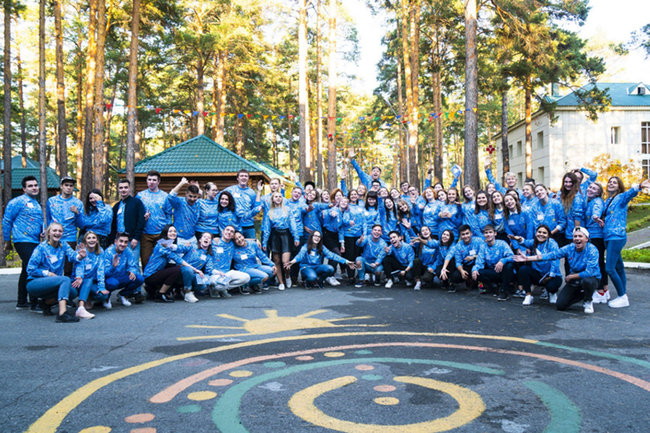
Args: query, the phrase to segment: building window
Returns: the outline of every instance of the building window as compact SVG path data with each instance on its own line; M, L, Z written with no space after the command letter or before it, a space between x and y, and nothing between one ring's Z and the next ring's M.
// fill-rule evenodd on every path
M620 144L620 127L618 126L614 126L616 127L611 127L610 138L610 142L613 146L614 145Z
M509 158L513 158L515 156L513 152L513 145L510 145L508 146L509 150L508 148L509 154Z
M517 155L515 156L521 157L522 155L522 141L518 141L517 144Z
M538 149L540 149L544 148L544 136L543 131L541 131L537 133L537 145Z
M518 183L519 185L523 185L523 179L524 181L523 174L522 172L521 172L520 171L517 175L518 179Z
M650 154L650 122L641 122L641 154Z
M648 159L644 159L643 161L642 159L642 164L643 178L649 178L650 176L650 160Z
M538 167L537 171L537 175L536 182L544 184L545 182L544 176L545 172L545 168L543 167Z

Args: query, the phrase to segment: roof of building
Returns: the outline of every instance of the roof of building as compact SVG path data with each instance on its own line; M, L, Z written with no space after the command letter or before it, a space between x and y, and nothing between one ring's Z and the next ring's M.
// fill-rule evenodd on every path
M135 173L146 173L152 170L167 174L176 173L235 173L242 168L254 173L263 173L268 176L265 170L257 163L245 159L203 135L195 137L138 162L135 166Z
M12 179L11 183L14 190L18 189L18 190L22 189L22 179L27 176L34 176L40 180L40 168L38 162L29 158L26 158L26 167L22 168L22 157L19 155L12 157L11 163ZM46 171L47 173L47 180L48 188L52 188L56 189L59 188L59 177L51 167L47 167ZM4 161L0 161L0 170L4 171ZM0 181L0 185L4 186L4 178L2 175L2 180Z
M580 89L589 89L594 85L599 89L606 89L611 99L611 107L650 107L650 87L642 82L635 83L629 82L627 83L598 83L585 85ZM556 107L574 107L580 105L580 101L574 91L562 97L557 98L548 98L551 100L555 99Z

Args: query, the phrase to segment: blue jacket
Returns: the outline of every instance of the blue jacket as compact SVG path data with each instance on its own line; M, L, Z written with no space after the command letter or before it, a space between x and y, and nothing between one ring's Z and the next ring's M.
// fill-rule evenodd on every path
M182 257L182 259L190 265L197 269L202 270L207 274L212 274L212 265L214 258L215 253L213 248L210 254L205 250L199 248L189 247Z
M39 202L26 194L24 194L9 201L6 207L2 222L3 226L3 235L6 242L12 239L14 243L21 242L36 243L40 243L40 235L44 230L42 208Z
M532 239L534 235L534 224L530 212L524 211L520 213L511 213L508 218L505 219L505 232L509 235L520 236L526 239ZM511 238L510 242L514 251L521 248L520 244L515 240Z
M440 208L436 219L438 228L437 236L440 236L444 230L449 230L453 233L456 238L458 237L458 229L462 222L463 215L461 206L457 204L443 204ZM446 218L440 217L439 213L448 212L451 214L451 217Z
M457 267L464 265L470 265L475 263L475 259L465 261L465 258L469 256L478 256L479 253L482 247L485 243L482 238L472 237L469 244L465 244L461 239L450 249L445 258L445 260L449 259L450 260L453 255Z
M495 229L497 233L505 233L505 220L504 211L499 209L494 208L494 216L491 222Z
M235 208L240 220L242 227L250 227L254 225L253 218L261 209L261 204L257 200L257 194L252 188L248 187L242 188L237 184L229 187L224 190L231 193L235 202Z
M387 212L383 204L379 206L378 213L378 217L377 222L382 225L383 231L382 238L388 242L388 234L392 231L397 230L398 221L394 211Z
M590 234L590 239L603 238L603 230L600 226L593 218L594 216L600 218L601 218L604 210L604 203L603 199L599 197L595 197L585 203L585 208L583 224L586 227Z
M583 181L580 186L580 189L582 193L586 196L586 192L590 184L596 182L598 176L597 172L594 171L586 168L581 168L582 169L580 171L584 174L588 176L588 178Z
M559 251L559 247L557 243L554 239L550 238L546 242L538 245L535 251L532 251L534 243L534 239L526 239L523 244L524 247L530 250L530 255L556 253ZM552 276L562 276L560 268L560 259L555 259L557 260L536 261L532 263L532 268L545 275Z
M198 201L190 206L185 197L179 197L172 191L167 197L165 206L172 209L173 213L173 222L174 226L177 230L179 239L189 239L195 235L200 209Z
M299 237L295 239L301 239L304 233L303 218L307 212L308 206L302 198L296 201L289 200L285 203L285 207L287 207L292 213L293 218L294 218L298 236Z
M313 208L306 212L303 216L303 228L306 228L312 231L322 231L322 211L329 208L329 203L324 203L316 202L309 205Z
M105 265L103 251L96 253L92 253L88 251L87 256L75 265L74 274L75 278L90 279L97 281L97 292L105 290L105 272L104 267Z
M273 267L275 265L262 250L256 242L247 241L247 246L243 247L235 246L233 258L233 266L235 270L243 270L247 268L256 267L258 264L258 258L261 264Z
M387 254L392 254L397 260L403 266L412 268L415 257L415 253L413 248L411 245L404 242L401 242L400 248L396 248L390 244L390 252Z
M212 258L212 266L214 270L219 272L226 273L230 270L234 253L234 242L225 242L219 238L213 240L212 248L215 254Z
M47 226L53 222L57 222L61 224L64 230L62 240L68 242L77 242L77 228L79 225L79 219L77 214L73 213L70 209L71 206L76 206L80 214L83 213L84 209L83 203L77 198L73 196L67 199L63 199L60 195L55 195L57 196L50 197L47 202Z
M483 239L483 228L487 225L493 223L491 219L487 210L481 209L477 215L473 210L469 213L465 215L472 232L473 236L480 239Z
M101 236L106 236L110 235L113 216L113 209L106 205L102 201L98 201L96 204L96 209L90 211L88 215L84 212L80 210L79 219L79 227L85 231L92 231Z
M342 212L341 225L339 232L339 242L343 241L345 237L359 237L367 232L365 213L365 209L356 205L354 206L349 206L348 209Z
M198 199L199 209L199 213L196 225L196 232L200 233L207 232L216 235L218 232L218 218L219 196L213 200L203 199Z
M224 208L217 213L217 233L222 233L225 228L229 225L233 226L236 230L240 231L242 226L241 225L241 220L236 212Z
M449 257L449 259L453 258L453 254L452 250L455 245L450 245L444 246L438 242L438 253L436 256L436 262L431 266L434 270L443 265L446 258Z
M571 205L569 209L565 214L566 219L565 234L566 239L573 239L573 231L575 227L575 221L578 220L582 225L584 218L584 209L585 205L584 201L584 196L579 192L574 198Z
M475 201L470 201L468 202L463 202L461 206L462 212L462 224L471 226L470 223L472 219L472 216L470 216L474 213L475 207Z
M332 232L338 233L341 225L341 221L342 217L339 207L333 207L331 208L327 208L322 210L322 224L323 228L328 230Z
M499 261L505 264L513 261L513 252L509 245L504 241L497 239L492 246L491 246L484 242L480 249L472 271L478 271L484 269L493 269Z
M308 250L307 245L303 245L299 252L294 258L295 262L300 264L300 269L311 266L317 266L323 264L323 260L326 258L332 261L343 264L347 263L346 259L330 251L324 245L322 248L322 254L319 254L317 249Z
M369 235L372 230L373 226L378 223L379 212L377 208L370 207L367 209L364 208L364 212L363 214L365 222L366 230L366 235Z
M191 247L178 246L174 244L167 246L165 244L166 240L161 239L157 243L143 272L143 276L146 278L165 268L165 266L173 260L179 266L182 262L182 257Z
M376 242L370 237L366 235L363 239L356 240L357 245L363 248L361 256L366 262L371 263L381 264L386 255L385 247L387 247L387 243L380 237Z
M604 229L604 237L605 241L617 239L627 239L626 231L627 219L628 205L631 200L638 195L639 191L638 185L622 193L607 199L604 204L605 211L604 220L605 224Z
M536 202L540 201L533 195L528 198L527 198L522 195L521 200L521 206L522 212L525 211L531 211Z
M35 278L46 277L46 272L50 272L63 277L63 270L66 259L71 262L77 263L77 253L64 241L60 241L58 247L54 247L46 242L41 242L33 252L27 266L28 281Z
M600 279L601 275L599 265L599 253L597 248L592 244L588 242L582 252L577 252L575 244L571 243L556 251L542 254L541 260L551 260L564 258L569 261L570 273L578 273L580 278L593 277Z
M115 246L111 244L103 253L105 279L107 279L113 275L129 272L136 274L136 275L140 273L139 268L139 257L135 256L132 249L128 247L119 255L119 261L117 266L113 268L113 258L116 254Z
M270 209L269 213L264 215L262 223L262 245L267 247L272 228L280 230L288 229L293 237L294 241L301 239L297 228L295 219L291 210L286 208L275 208L271 211Z
M170 218L172 209L166 201L168 194L167 192L160 190L157 192L152 192L147 189L140 192L135 196L141 200L145 208L145 213L149 212L150 215L145 224L143 232L145 234L159 234L164 226L170 223L171 218Z
M349 161L356 171L361 182L369 190L371 189L372 177L364 172L354 158ZM386 187L385 183L380 179L378 179L382 187Z
M422 226L426 226L430 229L433 234L439 234L438 226L439 214L441 210L445 203L436 200L426 203L421 211Z
M566 217L564 211L560 202L554 199L549 198L545 206L538 200L531 206L531 213L534 219L535 231L540 225L545 224L552 230L556 229L560 232L563 232L566 224Z
M439 249L440 242L431 238L425 245L423 245L419 253L419 257L423 265L427 268L431 268L435 270L436 265L439 261L440 254Z

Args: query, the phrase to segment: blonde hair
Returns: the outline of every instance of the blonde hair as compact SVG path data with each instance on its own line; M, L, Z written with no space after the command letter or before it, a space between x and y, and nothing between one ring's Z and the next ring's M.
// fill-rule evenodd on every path
M100 245L99 241L99 237L94 231L90 230L86 231L82 239L82 241L86 246L88 250L87 239L87 237L92 234L93 235L97 238L97 244L94 252L98 254L102 254L103 250Z
M63 229L63 225L57 222L53 222L49 224L45 231L45 239L48 244L50 241L50 233L52 229L54 226L58 226L62 228L60 229Z

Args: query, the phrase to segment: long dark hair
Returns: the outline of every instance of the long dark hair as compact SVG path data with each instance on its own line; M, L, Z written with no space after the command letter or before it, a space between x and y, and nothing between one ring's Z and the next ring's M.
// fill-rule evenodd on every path
M560 198L565 212L566 214L571 208L575 197L580 191L580 184L576 175L572 172L568 172L563 176L562 181L562 185L560 190L561 194ZM566 178L570 178L572 182L572 188L569 190L566 189L564 185L564 181Z
M454 234L451 230L447 229L440 234L445 234L443 233L448 232L450 237L448 242L447 242L443 244L442 237L441 235L440 237L440 245L443 246L452 246L454 243L455 238Z
M233 212L235 211L235 204L234 199L232 195L229 191L222 191L220 196L219 197L219 203L217 208L219 213L220 212L224 211L224 209L226 209ZM221 204L220 201L222 195L228 196L229 202L228 206L224 208Z
M365 202L365 209L367 210L372 207L376 210L378 210L378 202L379 204L377 193L374 191L368 191L366 195ZM370 198L374 198L375 200L375 205L369 205L369 202L368 204Z
M552 238L551 231L551 230L548 225L544 224L540 224L535 230L535 232L533 236L534 242L533 241L532 251L536 250L539 244L538 239L537 241L536 233L539 228L545 228L548 234L547 242Z
M95 211L97 208L96 206L91 204L90 201L90 197L89 199L90 194L95 194L99 195L102 199L103 202L103 195L99 189L93 189L88 192L88 193L86 197L85 204L85 211L86 215L90 215L91 210Z
M323 236L322 232L318 230L314 230L310 235L307 242L307 247L308 251L312 249L316 249L320 255L321 253L322 255L323 243ZM317 242L314 241L314 234L318 232L320 236L320 240Z
M162 239L167 240L169 239L168 236L169 229L175 226L172 224L166 224L162 229L160 234L161 238ZM178 236L174 241L173 243L176 244L178 239Z
M389 220L388 215L391 211L396 220L397 218L397 213L395 201L389 196L389 197L384 198L384 209L386 213L387 217ZM389 199L393 204L393 208L394 209L390 210L386 207L386 204Z
M478 214L480 210L484 210L488 211L490 206L491 199L490 197L485 190L480 190L475 193L474 201L475 205L474 214ZM487 197L487 202L484 208L481 208L478 203L478 198L479 194L483 194Z

